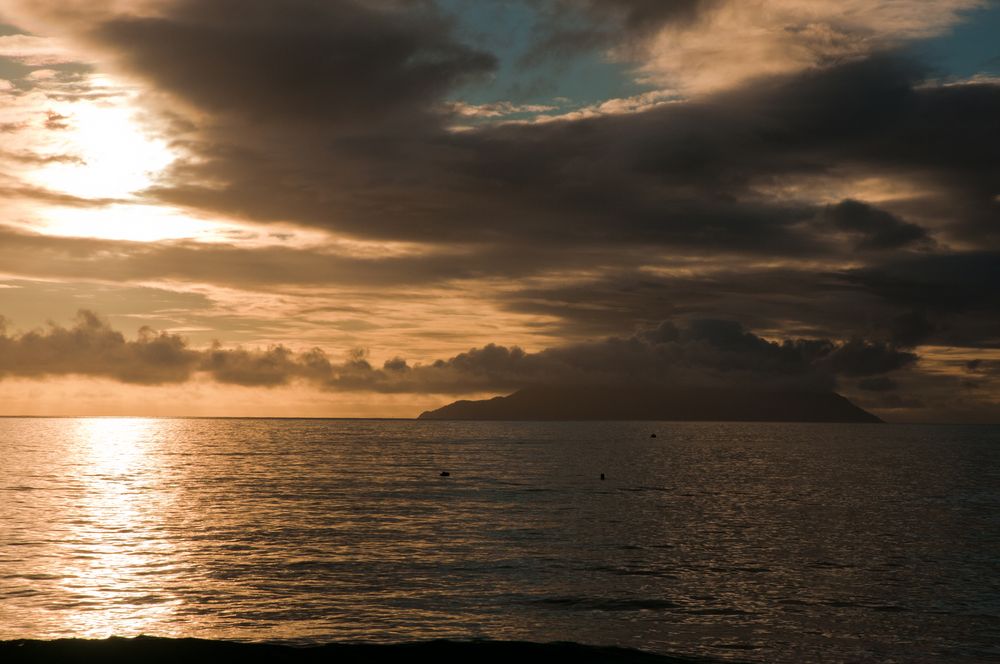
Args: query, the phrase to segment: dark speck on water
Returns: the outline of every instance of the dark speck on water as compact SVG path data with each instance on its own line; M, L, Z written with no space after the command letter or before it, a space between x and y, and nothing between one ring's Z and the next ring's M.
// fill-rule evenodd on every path
M1000 427L839 424L656 423L670 446L650 439L649 422L510 422L124 419L4 419L0 425L0 640L152 635L311 645L333 642L515 641L573 642L728 662L984 662L1000 660ZM427 483L427 478L460 467L461 483ZM593 490L594 467L615 480L613 490ZM501 656L474 655L474 661L524 661L512 650Z

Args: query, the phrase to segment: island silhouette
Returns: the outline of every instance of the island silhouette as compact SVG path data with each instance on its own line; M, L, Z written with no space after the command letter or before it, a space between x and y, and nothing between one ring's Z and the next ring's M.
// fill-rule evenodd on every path
M549 386L524 388L509 395L478 401L460 400L434 410L423 412L418 419L427 420L641 420L686 421L824 422L837 423L882 423L881 419L857 406L841 395L831 391L823 391L732 388L672 388Z

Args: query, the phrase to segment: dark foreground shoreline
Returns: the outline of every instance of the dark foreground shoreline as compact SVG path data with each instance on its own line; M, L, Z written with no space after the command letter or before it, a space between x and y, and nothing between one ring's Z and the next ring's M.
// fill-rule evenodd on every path
M531 662L566 662L574 664L620 663L629 664L708 664L711 660L663 656L625 648L589 646L573 643L537 643L506 641L449 641L443 640L386 645L351 643L300 647L265 643L245 643L187 638L180 639L141 636L133 638L112 637L102 640L64 639L46 641L34 640L0 641L0 662L11 664L24 662L81 663L137 663L142 664L208 662L368 663L377 661L398 662L428 661L437 664L463 663L488 664L525 664Z

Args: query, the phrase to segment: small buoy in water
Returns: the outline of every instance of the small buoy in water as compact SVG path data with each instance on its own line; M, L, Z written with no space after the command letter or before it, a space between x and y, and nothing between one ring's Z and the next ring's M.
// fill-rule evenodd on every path
M450 476L450 472L446 471L442 471L440 474L441 477L448 477Z
M601 473L600 476L600 478L602 481L606 479L604 473Z
M654 433L650 435L650 438L655 438L658 436Z

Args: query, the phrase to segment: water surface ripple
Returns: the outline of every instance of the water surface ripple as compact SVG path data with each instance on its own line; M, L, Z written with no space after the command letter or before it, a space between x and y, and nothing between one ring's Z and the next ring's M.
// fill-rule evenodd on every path
M1000 427L673 423L465 423L397 421L94 419L0 419L0 639L149 634L302 643L481 638L577 642L746 661L841 661L974 662L1000 658Z

